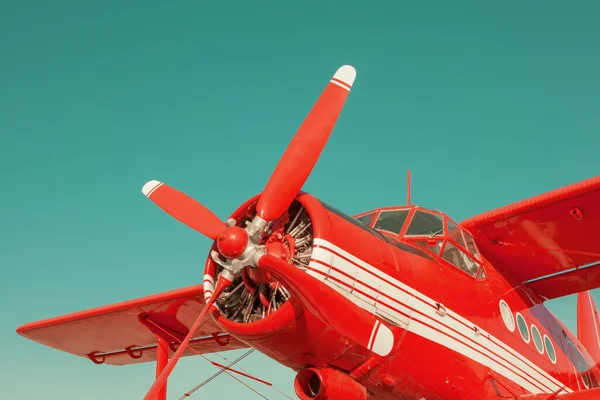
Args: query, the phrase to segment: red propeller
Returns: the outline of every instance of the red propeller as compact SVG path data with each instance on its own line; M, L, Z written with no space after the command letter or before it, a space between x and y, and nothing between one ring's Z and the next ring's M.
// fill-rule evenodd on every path
M341 66L334 75L296 133L270 178L257 204L257 214L253 222L245 229L235 226L228 226L206 207L183 193L165 184L154 180L145 184L142 190L145 195L171 216L195 230L216 241L218 250L228 261L229 265L221 272L215 291L175 354L156 380L144 400L150 400L162 388L195 332L199 328L206 313L223 289L230 284L243 265L257 265L259 248L255 233L266 228L267 223L280 217L290 205L301 189L315 165L333 129L355 79L356 73L352 66ZM281 274L285 275L289 268L283 268ZM335 320L332 326L342 326ZM270 255L263 259L275 258ZM361 339L364 334L361 329ZM369 343L371 349L374 344Z
M265 188L257 204L257 215L268 222L281 216L289 206L300 190L314 167L332 131L355 79L356 75L355 69L351 66L346 65L339 68L305 119L280 160Z
M217 239L218 235L226 229L227 227L218 217L202 204L183 193L159 181L153 180L146 183L142 189L143 194L146 196L171 216L195 230L214 240Z

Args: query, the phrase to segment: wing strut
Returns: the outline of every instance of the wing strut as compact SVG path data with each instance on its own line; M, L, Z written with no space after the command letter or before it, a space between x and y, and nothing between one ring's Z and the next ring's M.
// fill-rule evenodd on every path
M138 317L139 322L154 334L157 340L156 355L156 372L155 379L158 378L169 363L169 351L175 352L176 349L172 342L173 339L181 345L182 339L160 324L152 320L150 316L146 314L140 314ZM158 390L156 395L152 400L167 400L167 383L165 379L164 385ZM213 337L198 339L195 341L210 341L214 340L218 342L224 337L229 337L229 335L218 336L213 334ZM131 357L136 357L135 352L132 348L125 349ZM204 358L209 361L206 357L190 347L190 349ZM93 355L89 355L89 356L95 363ZM103 358L111 354L101 355ZM221 370L227 373L227 370L223 369ZM233 370L233 372L238 372ZM267 381L266 383L270 385Z
M157 335L157 345L156 368L156 375L155 380L160 375L168 363L169 357L169 342ZM158 393L154 400L167 400L167 384L165 384Z
M215 373L211 376L180 397L178 400L184 400L198 390L204 386L224 372L226 372L226 369L221 369ZM233 366L256 350L253 348L248 351L239 357L235 360L229 363L227 366L229 368Z
M222 365L212 361L202 354L194 349L190 347L188 348L192 351L220 369L220 372L224 372L231 377L261 397L267 399L265 396L232 374L233 372L254 380L268 386L272 386L272 383L263 380L246 373L234 369L229 366ZM177 336L153 321L147 321L152 325L162 332L162 335L169 335L181 345L183 344L183 340L178 337ZM166 400L166 389L168 377L161 389L158 396L153 399L157 400ZM156 378L158 378L168 363L168 359L166 359L159 372L157 363L157 373ZM165 392L165 397L160 397L160 393Z

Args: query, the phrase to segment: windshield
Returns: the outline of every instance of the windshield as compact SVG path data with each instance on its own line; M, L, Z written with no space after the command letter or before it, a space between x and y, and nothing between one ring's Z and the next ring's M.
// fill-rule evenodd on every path
M410 210L404 209L400 210L385 210L381 211L373 228L379 230L381 230L397 235L399 234L402 228Z
M406 236L414 236L425 235L429 236L435 234L436 236L443 235L443 218L441 215L429 213L421 210L416 210L406 233Z

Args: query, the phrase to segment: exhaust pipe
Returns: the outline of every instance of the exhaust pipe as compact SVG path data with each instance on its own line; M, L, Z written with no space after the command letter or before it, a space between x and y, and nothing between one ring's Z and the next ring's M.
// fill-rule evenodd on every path
M327 367L325 368L309 368L301 370L297 375L294 382L294 388L297 395L301 400L367 400L366 388L357 382L348 375L340 371Z

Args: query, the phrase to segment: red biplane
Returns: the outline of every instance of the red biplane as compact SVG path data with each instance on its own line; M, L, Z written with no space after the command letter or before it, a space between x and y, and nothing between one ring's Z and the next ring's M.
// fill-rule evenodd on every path
M600 286L600 246L593 233L600 222L600 178L594 178L480 215L458 223L442 212L410 205L373 210L351 217L300 190L314 166L336 122L355 79L355 68L344 65L335 73L280 160L263 192L245 202L224 222L198 202L166 184L150 180L141 191L168 214L214 241L206 262L202 284L178 290L26 324L16 329L19 334L45 345L86 358L97 364L122 365L155 361L157 378L144 399L165 400L167 378L180 357L251 347L297 372L294 387L299 399L487 399L580 400L600 398L600 344L598 311L588 291ZM543 305L546 300L577 293L578 297L578 332L576 337Z

